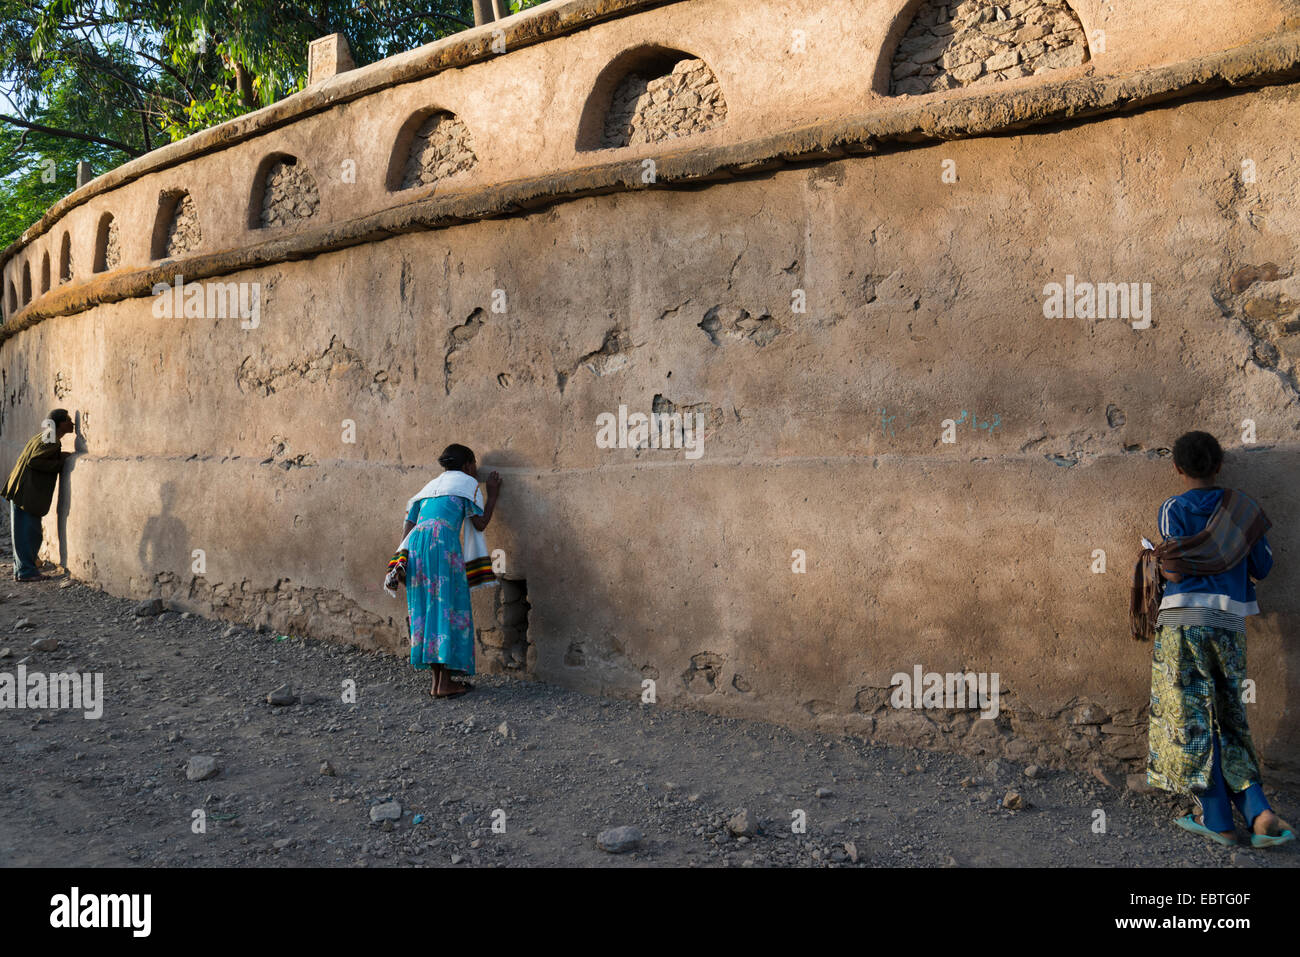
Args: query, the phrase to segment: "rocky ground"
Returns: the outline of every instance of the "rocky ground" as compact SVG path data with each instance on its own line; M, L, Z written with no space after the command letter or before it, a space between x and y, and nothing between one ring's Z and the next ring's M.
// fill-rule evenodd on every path
M993 865L1210 866L1296 866L1296 845L1269 851L1219 848L1182 833L1170 823L1179 805L1163 794L1140 794L1079 774L907 749L581 694L522 680L480 676L471 695L435 701L426 694L428 680L397 658L155 610L64 579L18 585L0 564L0 672L102 672L105 710L98 721L69 710L8 710L0 715L0 864L7 866L490 866L579 865L968 867ZM616 827L636 828L628 850L604 838L618 854L598 847L598 835ZM1284 816L1296 809L1295 796L1273 795ZM806 833L791 830L799 811L806 819ZM355 702L344 701L346 682L355 683ZM1105 833L1093 829L1103 811Z

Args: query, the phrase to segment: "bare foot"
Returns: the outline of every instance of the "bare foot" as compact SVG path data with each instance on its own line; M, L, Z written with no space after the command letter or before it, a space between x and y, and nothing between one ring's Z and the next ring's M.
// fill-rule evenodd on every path
M1259 835L1276 836L1281 833L1280 823L1276 814L1271 810L1266 810L1259 814L1255 820L1252 828L1254 833Z
M470 686L456 681L451 678L446 668L442 667L438 669L431 694L438 698L458 696L470 691Z
M446 678L438 696L447 697L463 694L471 690L469 685L454 680L449 678Z

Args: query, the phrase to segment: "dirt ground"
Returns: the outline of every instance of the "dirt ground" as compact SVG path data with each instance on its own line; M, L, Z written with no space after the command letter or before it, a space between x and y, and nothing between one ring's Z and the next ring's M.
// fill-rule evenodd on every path
M1296 845L1266 851L1220 848L1186 834L1170 823L1181 802L1161 793L1139 794L1083 775L947 754L939 754L592 696L518 679L479 675L469 696L441 701L427 696L428 678L394 657L167 612L139 615L138 604L59 577L32 584L14 583L10 566L0 564L0 673L100 672L103 676L103 715L95 721L74 710L9 710L0 715L0 865L17 866L774 866L970 867L975 866L1296 866ZM638 828L644 837L634 850L613 854L597 847L597 834L618 825ZM186 768L194 756L215 758L216 776L190 781ZM288 683L299 703L272 706L267 694ZM370 810L395 801L401 818L374 823ZM1270 793L1283 816L1295 817L1295 796ZM1019 811L1001 806L1013 789L1027 805ZM43 637L56 640L57 650L31 649ZM355 682L355 702L345 702L345 682ZM807 831L793 832L802 811ZM207 829L193 830L198 810Z

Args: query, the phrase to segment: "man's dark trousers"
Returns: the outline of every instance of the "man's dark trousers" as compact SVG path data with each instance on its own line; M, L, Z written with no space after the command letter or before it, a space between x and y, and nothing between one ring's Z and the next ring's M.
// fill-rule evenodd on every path
M11 501L11 523L15 578L30 578L38 575L38 554L43 540L42 517L32 515Z

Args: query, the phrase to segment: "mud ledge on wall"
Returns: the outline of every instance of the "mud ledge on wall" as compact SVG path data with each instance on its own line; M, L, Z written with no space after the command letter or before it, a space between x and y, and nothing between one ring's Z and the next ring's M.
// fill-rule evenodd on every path
M459 223L502 217L588 196L742 177L797 164L918 147L945 140L1002 134L1041 125L1113 115L1211 91L1286 83L1300 78L1300 31L1184 62L1116 77L1083 77L1019 89L951 97L799 128L730 145L669 150L656 156L656 183L642 183L643 158L601 164L552 175L515 180L496 186L449 193L242 248L178 259L152 268L114 274L45 296L0 327L0 342L47 318L83 312L101 304L150 295L155 284L169 283L179 274L192 282L287 261L307 259L327 252L410 232L445 228Z
M349 71L323 83L305 89L271 105L160 148L108 172L60 200L0 254L0 266L23 245L46 233L67 212L102 194L143 177L268 132L295 121L361 97L442 72L498 57L492 46L498 32L502 32L506 50L514 50L585 29L603 21L678 2L683 0L575 0L555 8L538 8L462 32L413 50Z

